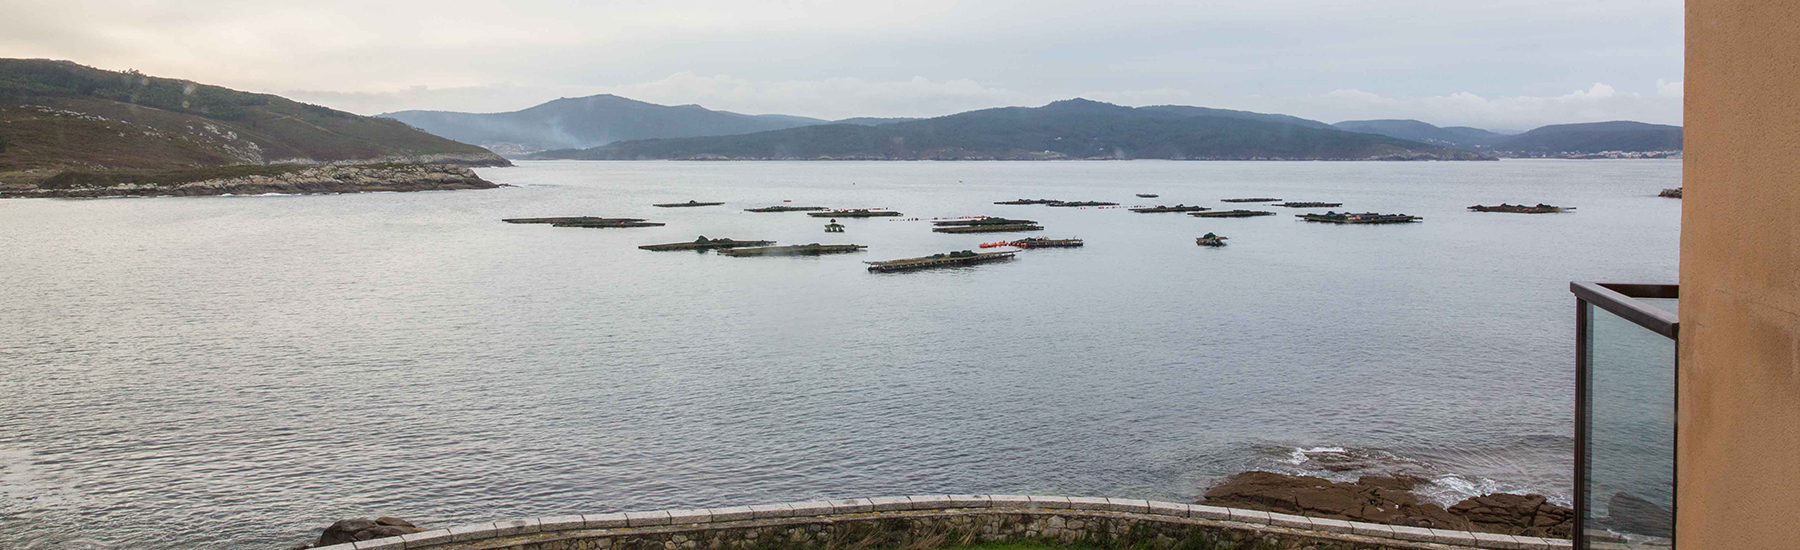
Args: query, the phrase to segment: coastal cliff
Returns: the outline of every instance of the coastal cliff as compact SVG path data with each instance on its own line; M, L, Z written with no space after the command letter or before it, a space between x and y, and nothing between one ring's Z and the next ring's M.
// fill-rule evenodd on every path
M196 170L142 173L122 172L64 172L36 183L0 183L0 198L97 198L101 197L290 194L316 194L476 189L491 189L499 186L481 178L467 167L443 164L381 164L377 165L273 166L238 166Z

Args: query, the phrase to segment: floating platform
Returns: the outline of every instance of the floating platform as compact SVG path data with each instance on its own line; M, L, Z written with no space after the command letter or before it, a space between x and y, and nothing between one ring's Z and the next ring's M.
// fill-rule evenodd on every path
M853 218L882 217L900 216L904 214L895 211L866 209L850 209L848 210L820 211L808 212L808 216L817 217L838 218L836 217Z
M867 245L845 244L828 245L816 243L811 244L752 248L736 248L720 250L720 254L736 257L816 255L857 252L866 249Z
M1264 216L1271 216L1276 214L1275 212L1265 211L1259 211L1236 209L1238 210L1207 212L1196 212L1188 214L1191 216L1205 218L1242 218Z
M1277 206L1295 208L1340 207L1344 203L1325 202L1285 202L1272 205Z
M1165 213L1188 212L1204 212L1212 209L1206 207L1182 205L1168 206L1159 205L1152 207L1145 207L1129 208L1130 211L1138 213Z
M1007 243L1011 246L1027 249L1036 248L1079 247L1084 246L1084 241L1078 238L1062 239L1034 238L1028 238Z
M1141 193L1134 196L1141 198L1158 198L1161 196L1157 194L1149 194Z
M665 223L649 222L643 219L631 218L609 218L584 216L574 217L516 218L501 220L506 223L523 224L548 224L554 227L614 228L665 226Z
M1219 247L1226 246L1226 241L1229 237L1219 236L1212 233L1207 234L1197 238L1196 242L1198 246Z
M1324 214L1303 214L1295 216L1307 221L1314 222L1342 224L1382 224L1409 223L1423 220L1423 217L1400 214L1356 213L1342 213L1328 212Z
M746 247L759 247L773 245L776 241L760 240L739 241L727 238L719 239L710 239L702 236L691 242L644 245L637 247L644 250L659 251L694 250L698 251Z
M1282 199L1277 198L1257 197L1251 198L1236 198L1222 199L1222 202L1233 203L1273 202L1281 201Z
M1120 203L1097 201L1058 201L1045 204L1048 206L1055 207L1084 207L1107 206L1116 206Z
M953 234L1001 232L1036 231L1044 230L1043 227L1034 223L1010 223L1006 224L994 224L939 227L932 228L933 232Z
M1016 200L995 202L994 204L1001 205L1045 205L1059 203L1064 201L1052 199L1025 199L1021 198Z
M653 204L653 206L666 208L683 207L692 207L715 206L725 204L722 202L703 202L691 200L684 203L661 203Z
M940 267L970 265L1010 259L1014 257L1015 252L995 252L981 253L965 250L961 251L923 257L874 262L863 262L869 265L868 270L872 272L891 272Z
M1018 219L1012 219L996 217L983 217L970 219L954 220L934 221L932 225L940 227L961 226L992 225L1023 224L1037 224L1038 222L1032 220Z
M818 211L824 211L829 209L827 207L819 206L783 206L779 205L757 208L743 209L748 212L768 213L779 212Z
M1468 207L1470 211L1481 212L1522 213L1532 214L1551 213L1559 213L1575 209L1544 204L1540 203L1534 206L1520 205L1513 205L1502 203L1500 205L1492 206L1477 205Z

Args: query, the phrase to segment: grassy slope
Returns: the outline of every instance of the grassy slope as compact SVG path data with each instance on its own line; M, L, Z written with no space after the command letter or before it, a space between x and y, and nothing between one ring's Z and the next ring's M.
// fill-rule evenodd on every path
M0 172L70 168L180 169L193 167L297 161L340 162L375 161L450 155L469 160L503 163L498 156L480 148L428 134L393 120L360 116L266 94L254 94L184 81L96 69L64 61L0 59L0 118L0 138L7 145L0 153ZM110 119L100 122L89 117L48 116L27 106L47 106Z

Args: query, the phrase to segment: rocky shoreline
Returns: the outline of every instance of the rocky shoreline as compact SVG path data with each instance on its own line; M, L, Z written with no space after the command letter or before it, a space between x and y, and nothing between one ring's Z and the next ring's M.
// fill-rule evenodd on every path
M1429 480L1411 476L1364 476L1354 482L1335 482L1319 478L1258 471L1235 474L1208 490L1199 503L1322 518L1417 527L1453 529L1550 538L1571 538L1574 516L1572 509L1549 503L1545 496L1496 493L1469 498L1447 508L1417 496L1411 490Z
M321 194L442 190L489 189L500 186L481 178L469 167L449 164L381 164L377 165L327 165L274 167L264 173L186 180L165 174L140 176L100 174L91 179L72 178L64 182L53 178L34 184L0 184L0 198L71 198L291 194Z

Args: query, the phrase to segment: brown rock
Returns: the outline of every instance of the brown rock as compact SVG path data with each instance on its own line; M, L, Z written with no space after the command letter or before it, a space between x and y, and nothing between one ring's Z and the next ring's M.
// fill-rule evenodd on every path
M1431 528L1465 529L1508 534L1568 538L1572 530L1573 510L1551 504L1542 495L1489 494L1465 500L1448 509L1423 499L1410 491L1428 480L1411 476L1366 476L1353 483L1334 482L1322 479L1265 472L1245 472L1233 476L1206 492L1203 502L1208 504L1326 518Z
M425 531L402 519L390 517L382 517L375 520L360 518L341 520L326 528L316 542L316 546L325 546L421 532Z

